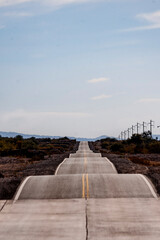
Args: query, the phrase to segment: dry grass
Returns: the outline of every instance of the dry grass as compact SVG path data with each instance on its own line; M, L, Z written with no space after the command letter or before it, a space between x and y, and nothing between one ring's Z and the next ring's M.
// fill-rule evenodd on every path
M139 157L135 156L131 156L133 157L128 157L128 160L132 161L133 163L140 164L148 166L160 166L160 162L155 161L146 159L144 158Z

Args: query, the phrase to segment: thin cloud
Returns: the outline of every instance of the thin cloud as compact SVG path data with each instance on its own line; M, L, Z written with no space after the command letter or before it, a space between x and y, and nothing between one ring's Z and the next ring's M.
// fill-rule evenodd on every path
M160 102L160 98L144 98L137 101L140 103L153 103Z
M2 113L1 116L4 120L19 119L27 118L30 119L37 118L35 119L42 118L46 118L51 117L49 118L60 117L67 117L76 118L87 117L92 116L88 113L82 112L30 112L23 110L14 110L16 111Z
M155 11L157 12L147 13L138 14L136 17L138 19L147 21L149 24L150 25L143 26L132 28L131 28L120 30L122 32L129 32L140 31L151 30L156 29L160 29L160 11Z
M93 97L90 99L94 100L98 100L107 99L113 97L110 95L101 94L103 95Z
M160 24L156 24L154 25L144 26L140 27L130 28L122 30L119 31L121 32L127 32L142 31L149 30L160 29Z
M58 7L65 5L72 4L82 3L91 2L100 1L98 0L0 0L0 7L3 7L16 5L20 4L33 2L33 3L37 2L39 5L39 3L45 5L49 6Z
M157 12L148 13L138 14L136 17L138 18L147 20L148 22L152 22L156 24L159 23L160 25L160 11L155 11Z
M21 4L23 3L34 2L34 0L0 0L0 7L11 6Z
M44 3L44 4L52 6L59 6L71 4L78 3L92 2L91 1L93 2L93 0L47 0L43 1Z
M109 81L109 78L102 77L100 78L95 78L88 81L88 83L96 83Z
M5 25L0 25L0 30L5 28Z
M33 16L33 14L28 12L6 12L2 15L4 16L11 17L26 17Z

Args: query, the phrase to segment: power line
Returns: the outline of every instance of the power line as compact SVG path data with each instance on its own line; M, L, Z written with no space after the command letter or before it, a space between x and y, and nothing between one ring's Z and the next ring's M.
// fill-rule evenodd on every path
M150 121L151 122L147 123L143 121L143 123L141 124L137 122L137 124L136 125L132 125L132 127L127 129L126 131L122 131L120 134L119 138L122 140L124 139L125 141L127 136L129 140L130 137L130 132L132 137L135 133L135 129L136 130L136 134L140 134L140 130L142 126L143 130L143 134L145 132L148 125L149 125L149 129L151 133L151 137L153 133L154 121L150 120ZM159 126L156 127L159 128L160 128L160 124Z

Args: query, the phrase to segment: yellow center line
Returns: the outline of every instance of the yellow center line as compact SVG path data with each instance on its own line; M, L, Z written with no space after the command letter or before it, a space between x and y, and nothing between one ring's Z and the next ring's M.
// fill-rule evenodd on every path
M86 174L87 168L87 159L88 158L84 157L84 170Z
M82 177L82 198L85 198L85 174L83 174Z
M89 185L88 174L86 174L86 181L87 193L87 198L89 198Z

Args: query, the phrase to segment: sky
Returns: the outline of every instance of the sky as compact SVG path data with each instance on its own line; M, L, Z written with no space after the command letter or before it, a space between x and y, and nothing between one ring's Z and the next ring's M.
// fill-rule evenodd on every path
M58 136L93 137L104 135L117 137L123 131L137 123L155 121L154 133L160 134L160 128L156 128L160 123L160 0L0 0L0 127L0 131L14 131L22 133Z

